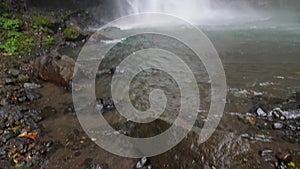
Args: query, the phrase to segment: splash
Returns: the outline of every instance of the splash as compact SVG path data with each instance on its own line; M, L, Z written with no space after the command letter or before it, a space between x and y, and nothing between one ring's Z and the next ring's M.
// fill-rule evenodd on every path
M234 4L224 3L217 3L217 1L207 0L115 0L114 5L114 9L116 9L116 16L125 16L131 14L136 14L148 12L155 12L169 14L186 20L194 24L201 25L218 25L229 24L235 22L242 22L252 20L256 18L255 14L248 5L246 5L245 1L235 2Z

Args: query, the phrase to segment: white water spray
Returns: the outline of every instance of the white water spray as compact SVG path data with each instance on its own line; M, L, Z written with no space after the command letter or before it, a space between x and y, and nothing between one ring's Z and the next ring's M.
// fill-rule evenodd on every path
M239 2L239 9L236 8L234 9L230 7L230 4L225 5L227 6L217 4L211 0L115 0L114 4L116 11L117 16L125 16L131 14L137 14L147 12L156 12L168 14L181 18L198 25L216 25L229 24L233 22L242 22L246 20L254 20L254 16L250 9L247 5L241 3L242 1ZM251 13L251 15L248 14Z

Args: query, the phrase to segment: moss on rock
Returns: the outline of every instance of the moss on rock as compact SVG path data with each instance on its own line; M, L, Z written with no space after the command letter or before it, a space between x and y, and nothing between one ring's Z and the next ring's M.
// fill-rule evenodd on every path
M85 38L87 36L85 36L83 31L78 27L73 26L69 26L64 30L63 35L63 37L67 40L72 41L81 40Z

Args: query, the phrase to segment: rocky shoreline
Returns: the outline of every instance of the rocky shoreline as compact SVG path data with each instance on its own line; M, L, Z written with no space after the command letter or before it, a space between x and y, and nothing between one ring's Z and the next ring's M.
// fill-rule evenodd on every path
M45 81L49 81L63 86L67 86L73 74L74 60L66 56L58 56L48 57L58 49L72 46L83 43L90 32L87 31L88 28L83 26L82 20L91 21L89 14L84 11L50 11L46 12L38 11L29 11L24 5L22 1L1 1L0 30L1 28L0 49L0 130L0 168L30 168L44 165L47 154L52 150L53 141L41 141L40 139L44 134L43 120L48 117L42 117L42 110L35 106L34 102L39 100L44 95L35 91L43 86L39 84Z

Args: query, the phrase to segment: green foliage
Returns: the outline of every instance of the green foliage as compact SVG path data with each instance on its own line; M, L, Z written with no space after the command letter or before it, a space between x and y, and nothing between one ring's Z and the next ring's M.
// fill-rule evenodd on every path
M10 19L2 17L0 17L0 27L5 28L3 29L15 30L21 27L21 23L19 19Z
M8 0L0 3L1 10L0 17L0 52L1 56L8 56L12 59L17 59L20 57L25 57L31 54L38 48L45 49L58 44L59 38L54 35L54 31L51 29L52 24L58 23L57 17L55 12L51 13L46 13L42 15L39 13L23 13L17 10L12 9L7 7L12 3Z
M26 14L24 14L22 15L23 19L28 20L32 19L31 18L31 16Z
M44 40L45 44L45 48L46 46L47 48L54 45L58 43L58 39L54 37L50 36L47 36Z
M8 53L12 55L23 54L30 54L35 45L34 40L31 36L14 31L9 31L4 34L4 43L0 44L0 50L1 50L6 53Z

